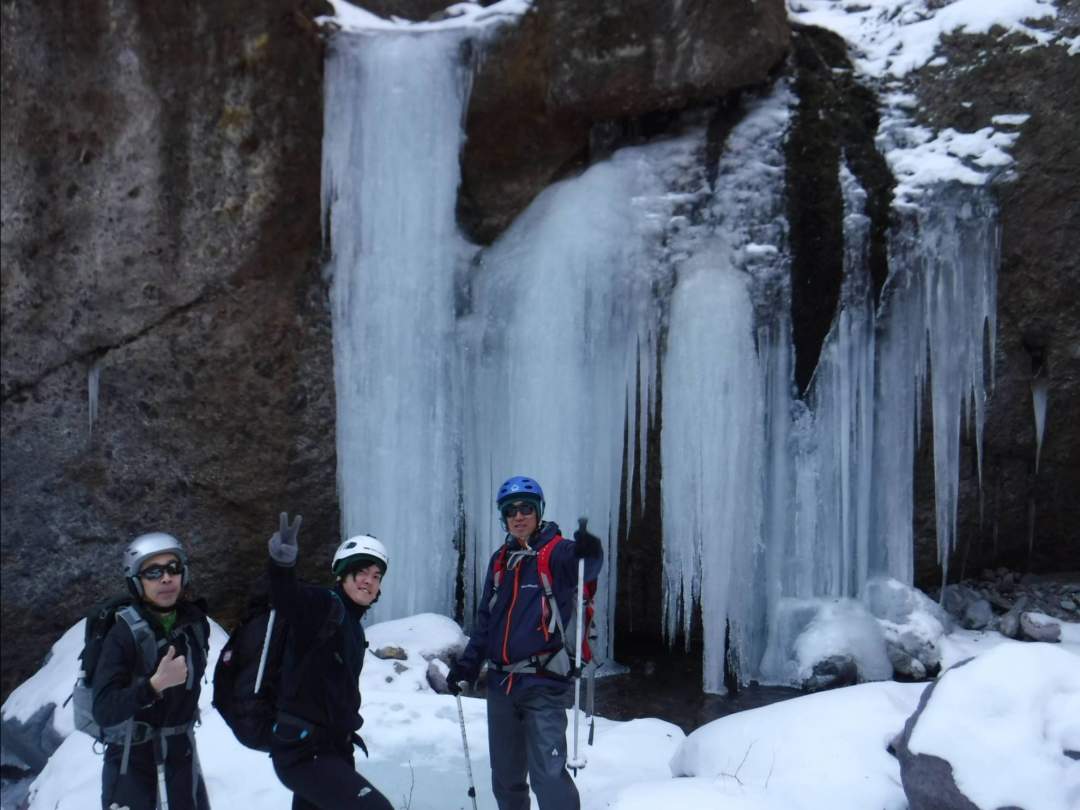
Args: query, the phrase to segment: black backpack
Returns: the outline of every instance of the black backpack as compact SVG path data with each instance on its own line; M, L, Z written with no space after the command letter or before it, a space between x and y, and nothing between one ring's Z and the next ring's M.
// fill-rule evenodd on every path
M72 694L75 728L91 736L99 742L109 744L129 741L128 728L131 721L103 728L93 719L93 678L105 638L118 619L124 621L130 629L141 658L141 675L152 674L156 666L160 644L151 627L136 609L131 596L117 596L94 607L87 615L83 649L79 656L81 666Z
M247 617L233 632L222 650L215 668L213 680L213 704L239 741L246 747L265 752L270 752L272 731L277 715L281 673L289 626L274 612L265 606ZM335 594L331 611L317 634L314 649L329 639L344 619L344 606ZM259 692L254 692L264 645L268 646L264 670ZM266 632L272 615L274 620L269 639Z

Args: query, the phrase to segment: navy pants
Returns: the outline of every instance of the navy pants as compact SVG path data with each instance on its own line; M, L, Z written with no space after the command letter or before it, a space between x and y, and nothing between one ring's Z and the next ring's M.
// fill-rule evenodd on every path
M572 691L567 685L534 686L526 691L514 690L509 696L500 688L489 689L487 698L489 751L492 770L492 788L500 810L530 810L529 785L536 795L540 810L579 810L580 802L576 787L566 768L567 752L566 747L567 709L571 705Z
M311 757L287 764L274 757L274 767L278 778L294 794L291 810L394 810L390 802L361 775L356 771L353 758L336 752L321 752Z

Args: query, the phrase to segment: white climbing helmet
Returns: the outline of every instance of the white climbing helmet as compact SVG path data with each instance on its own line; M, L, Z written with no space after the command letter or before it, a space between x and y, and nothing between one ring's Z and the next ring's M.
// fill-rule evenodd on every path
M333 557L332 564L332 571L337 576L341 576L358 562L366 562L378 564L384 577L388 567L389 558L385 546L373 536L364 534L351 537L340 544Z

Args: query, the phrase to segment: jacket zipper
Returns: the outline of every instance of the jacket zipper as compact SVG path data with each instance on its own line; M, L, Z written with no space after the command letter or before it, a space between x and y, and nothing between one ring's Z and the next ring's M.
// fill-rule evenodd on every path
M508 610L503 642L503 656L505 665L511 663L508 654L508 644L513 612L518 594L518 590L521 566L520 565L515 568L514 587L510 606Z

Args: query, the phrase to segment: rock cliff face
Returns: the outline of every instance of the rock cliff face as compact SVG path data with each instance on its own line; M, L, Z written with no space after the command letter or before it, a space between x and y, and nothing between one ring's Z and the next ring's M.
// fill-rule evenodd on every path
M48 645L95 600L123 588L117 576L119 547L140 530L171 529L191 545L196 585L225 621L241 612L279 508L305 513L304 574L317 577L338 535L332 357L327 285L321 271L320 184L322 43L312 20L331 9L317 0L172 4L121 2L42 3L4 2L2 133L2 547L3 695L37 666ZM988 421L982 529L973 467L966 472L962 541L970 536L970 560L1025 561L1030 514L1035 515L1034 567L1058 567L1077 537L1080 378L1075 245L1077 233L1077 57L1043 48L1019 54L959 37L947 45L976 67L941 82L928 73L921 92L935 124L973 128L1008 105L1033 116L1016 148L1018 180L1000 188L1004 232L996 386ZM719 130L737 91L765 83L781 69L813 71L799 53L784 67L791 40L782 0L598 3L587 0L539 0L520 26L502 30L478 58L462 162L459 221L473 240L489 243L544 186L627 142L662 132L670 115L689 106L715 107ZM812 202L817 151L862 150L867 186L880 187L880 164L864 149L876 123L864 100L854 99L834 125L808 131L803 191ZM1047 435L1038 476L1034 476L1030 381L1038 368L1050 385ZM806 353L814 358L834 279L803 261L827 303L808 304ZM370 4L377 11L423 19L446 4L421 0ZM921 531L922 576L933 576L932 518ZM645 584L653 554L636 549L627 555ZM829 54L831 75L833 41L814 39ZM639 628L644 616L619 618Z
M121 544L140 531L167 528L190 542L197 588L225 612L238 610L251 575L261 569L274 510L303 507L310 519L309 543L336 539L333 385L327 295L318 260L322 53L319 40L303 26L319 4L289 2L244 4L12 3L3 4L2 408L4 693L37 665L51 641L95 601L124 587L117 575ZM90 378L97 376L97 415L90 431Z
M983 569L1000 564L1021 570L1048 571L1076 570L1080 553L1080 391L1080 266L1076 254L1080 223L1080 141L1071 134L1080 131L1080 56L1063 47L1032 47L1018 37L954 36L944 41L945 66L925 68L915 80L921 108L932 127L972 131L990 125L993 115L1029 113L1013 151L1015 175L995 188L1000 208L1002 258L998 281L998 332L994 355L995 382L988 402L981 489L972 440L962 473L957 554L951 564L954 577L973 576ZM934 550L930 461L927 451L919 475L926 485L918 512L926 528L920 532L917 577L929 585L940 582ZM1048 405L1041 457L1036 471L1036 439L1032 389L1046 386ZM1059 25L1067 37L1080 35L1080 9L1063 3Z

